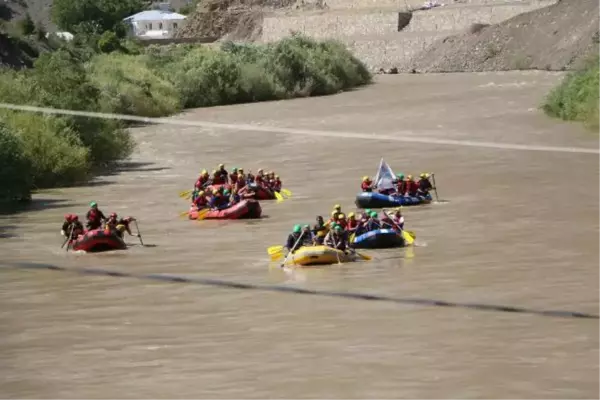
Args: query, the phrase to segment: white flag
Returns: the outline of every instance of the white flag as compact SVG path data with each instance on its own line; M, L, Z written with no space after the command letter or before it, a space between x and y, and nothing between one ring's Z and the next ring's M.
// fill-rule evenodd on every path
M378 190L383 190L393 188L394 186L393 182L396 178L395 174L389 165L382 158L375 178L375 183Z

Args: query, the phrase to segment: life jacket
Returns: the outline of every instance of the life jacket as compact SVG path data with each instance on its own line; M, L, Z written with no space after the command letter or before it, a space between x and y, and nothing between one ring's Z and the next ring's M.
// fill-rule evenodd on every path
M100 218L100 214L97 209L90 209L89 213L88 214L88 221L93 222L100 222L101 216Z
M410 194L414 194L416 193L418 189L418 185L417 184L414 180L409 180L411 181L407 181L407 192Z
M204 196L199 196L194 200L194 204L195 204L197 208L202 208L207 206L208 202L207 198Z
M238 180L238 176L237 173L233 173L229 175L229 179L230 179L232 185L236 184Z
M212 180L212 184L214 185L218 184L222 184L227 183L224 180L222 175L215 175L217 176L213 176Z
M361 184L361 188L363 192L371 192L372 190L371 186L371 182L362 182Z
M273 183L273 189L276 191L280 191L282 186L282 181L280 179L276 179Z
M358 227L359 223L360 222L355 219L348 219L346 228L350 231L350 230L354 230Z

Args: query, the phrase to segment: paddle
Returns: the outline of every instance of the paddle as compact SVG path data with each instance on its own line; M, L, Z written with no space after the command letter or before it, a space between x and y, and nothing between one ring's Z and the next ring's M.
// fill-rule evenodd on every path
M211 209L205 208L200 210L199 209L197 216L196 221L200 221L205 219L207 216L210 210Z
M74 230L74 225L72 225L70 230L69 235L66 242L67 243L66 252L68 252L70 247L71 243L72 234ZM64 247L64 244L63 245Z
M187 198L193 191L194 190L187 190L183 191L179 193L179 197L183 198Z
M282 189L280 190L285 196L290 197L292 196L292 192L290 190L286 189Z
M303 230L300 235L293 247L288 253L285 257L283 261L280 266L280 268L283 268L288 258L293 252L296 248L299 243L303 237L305 232Z
M138 239L139 237L140 243L143 247L144 245L142 238L137 221L137 220L134 219L135 226L136 226L137 233Z
M72 236L72 233L74 229L74 225L72 225L69 234L66 239L63 243L61 247L61 249L67 244L68 240L69 242ZM67 250L68 252L68 247L70 246L67 246Z
M273 192L276 198L278 203L283 201L284 200L283 196L279 193L277 192Z
M436 198L436 202L440 202L439 201L437 190L437 186L435 180L435 174L433 173L431 174L433 183L433 187Z
M181 217L189 216L189 211L183 211L185 212L180 212L179 215Z
M385 210L383 210L383 213L400 232L403 239L407 245L412 245L414 242L414 238L409 234L402 229L395 223L394 223L393 219L389 217L389 216Z
M273 255L282 252L284 247L280 245L276 245L278 246L272 246L268 248L267 247L267 252L269 255Z

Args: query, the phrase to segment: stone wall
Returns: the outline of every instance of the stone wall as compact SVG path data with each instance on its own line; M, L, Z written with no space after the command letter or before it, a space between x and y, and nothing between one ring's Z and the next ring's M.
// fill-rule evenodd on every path
M286 14L272 14L264 18L262 33L262 41L274 41L290 35L294 31L319 39L334 38L346 43L351 50L372 69L387 68L394 66L408 65L411 59L424 50L435 41L462 32L475 23L495 24L520 14L553 4L555 0L510 1L506 0L459 0L465 4L456 2L452 5L421 11L414 11L408 25L399 28L399 13L409 8L423 5L423 0L330 0L327 4L329 9L314 12L305 12L297 11ZM380 8L374 9L375 4Z

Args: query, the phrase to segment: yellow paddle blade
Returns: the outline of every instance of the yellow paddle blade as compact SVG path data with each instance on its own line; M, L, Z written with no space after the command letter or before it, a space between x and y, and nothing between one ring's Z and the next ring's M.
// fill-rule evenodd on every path
M405 231L402 231L402 236L404 240L407 245L411 245L414 243L414 239L410 234Z
M286 189L281 189L281 191L285 196L290 197L292 196L292 192L290 190Z
M202 220L206 218L210 210L206 208L201 210L198 212L197 219L195 220L199 221Z
M355 233L352 233L349 238L349 243L353 243L355 239L355 235L356 237Z
M270 255L271 262L272 261L277 261L283 258L284 258L284 256L282 252L278 253L277 253Z
M267 249L268 254L270 255L274 254L279 253L283 250L283 246L279 245L275 246L272 246Z
M414 231L404 231L407 233L411 236L412 236L413 239L416 239L416 235Z
M275 196L278 201L282 201L284 200L283 196L279 193L278 192L274 192L274 194Z
M179 193L179 197L183 197L181 198L187 197L191 194L192 190L185 190L187 191L183 191Z
M368 261L373 259L369 256L363 253L356 252L357 255L363 259Z
M185 217L189 215L189 211L183 211L185 212L180 212L179 215L181 217Z

